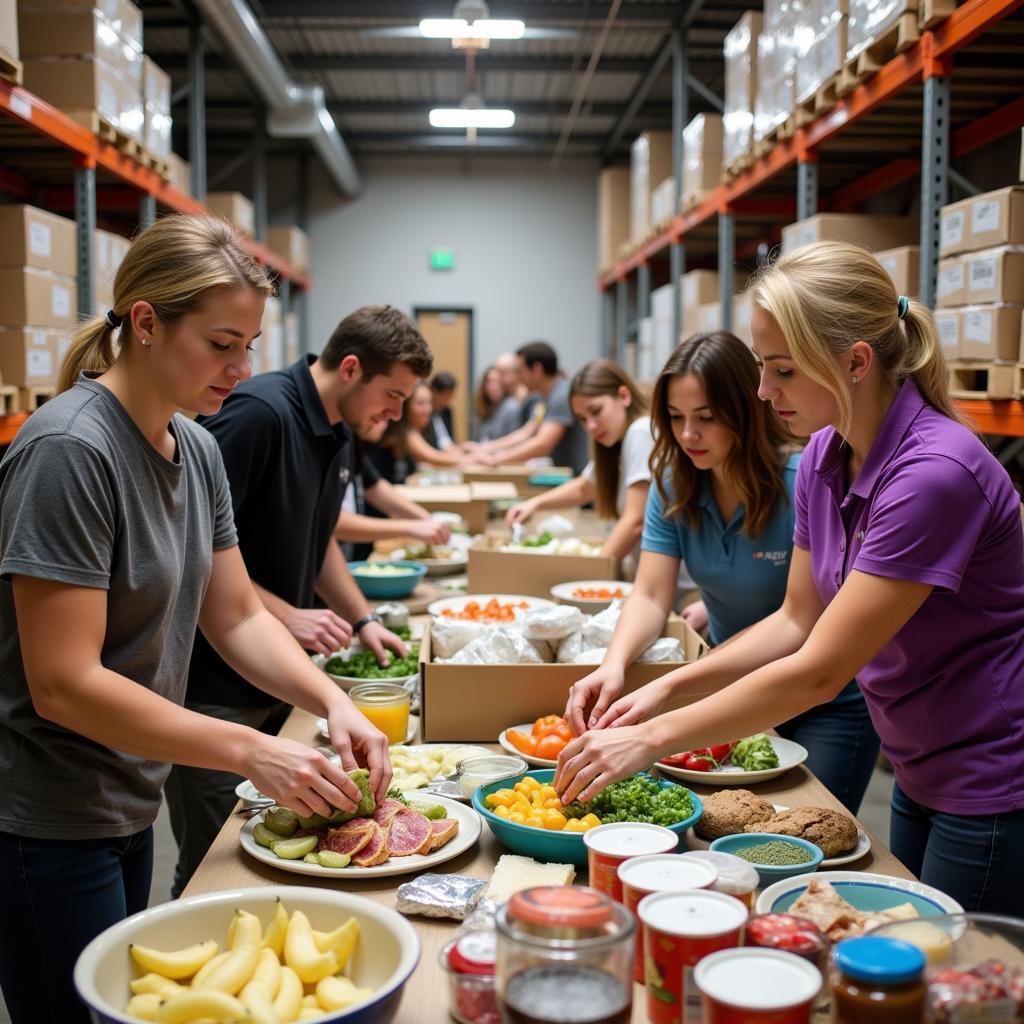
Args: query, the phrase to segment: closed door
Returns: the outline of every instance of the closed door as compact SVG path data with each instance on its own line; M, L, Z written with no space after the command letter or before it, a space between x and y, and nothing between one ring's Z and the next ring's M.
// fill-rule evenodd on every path
M468 310L434 310L416 309L415 314L416 322L433 355L433 372L447 371L456 379L456 387L452 401L453 437L458 443L469 439L470 405L473 392L472 369L472 312Z

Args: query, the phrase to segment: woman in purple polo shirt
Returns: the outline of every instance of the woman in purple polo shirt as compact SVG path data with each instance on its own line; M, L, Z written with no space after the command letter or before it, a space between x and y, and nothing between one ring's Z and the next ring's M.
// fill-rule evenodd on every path
M1024 877L1016 866L1024 841L1024 545L1019 498L1003 468L974 433L961 422L948 394L946 370L930 312L896 293L880 263L862 249L837 243L818 243L789 254L761 274L752 286L754 347L762 366L761 396L797 435L811 437L797 477L795 545L783 607L704 659L617 701L594 730L573 741L562 754L555 784L566 800L588 797L666 754L756 732L830 699L855 675L896 775L892 801L891 847L911 871L972 909L1024 914ZM710 695L683 710L659 714L670 696Z

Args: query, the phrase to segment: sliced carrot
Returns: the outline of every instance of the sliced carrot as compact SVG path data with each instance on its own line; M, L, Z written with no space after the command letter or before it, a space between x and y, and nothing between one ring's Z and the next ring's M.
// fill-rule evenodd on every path
M535 738L521 733L516 730L508 730L506 734L509 741L517 750L528 755L533 756L537 746L537 742Z

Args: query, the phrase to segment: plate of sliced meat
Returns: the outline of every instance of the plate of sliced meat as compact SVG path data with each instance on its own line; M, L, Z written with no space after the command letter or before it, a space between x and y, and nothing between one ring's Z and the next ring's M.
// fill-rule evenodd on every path
M280 841L274 842L276 850L258 840L274 841L264 820L273 809L247 821L240 834L240 842L246 853L262 862L285 871L340 880L399 875L428 869L458 856L476 843L481 831L480 818L473 809L458 802L431 794L425 800L423 792L404 794L407 803L388 797L370 816L333 825L329 822L314 829L299 829L289 837L279 836L292 846L282 847ZM325 866L330 862L349 857L346 867ZM321 862L314 862L310 855L337 854L338 858L324 856ZM294 855L304 844L310 846L306 854ZM301 844L303 839L315 839L315 843Z

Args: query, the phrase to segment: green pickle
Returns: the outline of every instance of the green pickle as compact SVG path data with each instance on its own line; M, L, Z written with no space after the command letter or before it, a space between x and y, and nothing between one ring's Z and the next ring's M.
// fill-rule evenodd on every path
M415 801L411 801L409 805L411 809L416 811L431 820L443 820L447 818L447 810L441 805L431 805Z
M343 854L329 850L323 850L316 854L319 865L325 868L339 869L347 867L352 859L349 854Z
M253 837L258 844L268 848L272 848L274 844L279 842L283 839L279 834L266 827L263 823L259 822L254 826Z
M292 837L299 827L299 815L287 808L279 806L274 806L265 813L263 823L266 828L285 838Z
M282 859L295 860L302 859L307 854L315 850L319 839L315 836L306 836L287 839L278 839L271 847L274 854Z
M320 862L319 855L313 851L304 855L303 862L319 866Z

